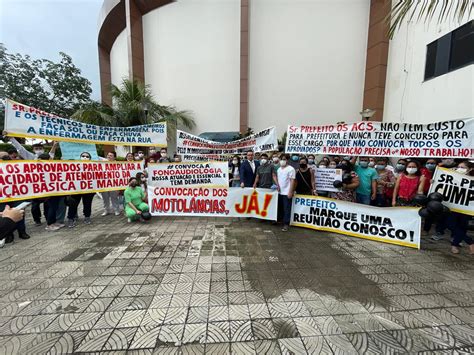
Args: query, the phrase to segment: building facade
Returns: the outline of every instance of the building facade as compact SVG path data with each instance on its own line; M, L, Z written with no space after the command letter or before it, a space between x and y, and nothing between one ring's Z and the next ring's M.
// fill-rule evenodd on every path
M197 124L194 133L222 131L245 131L250 127L255 131L274 125L281 136L289 124L321 124L360 120L359 112L364 108L377 110L371 120L426 122L474 116L473 103L473 66L468 64L432 78L424 80L428 44L471 20L467 19L461 23L445 23L431 26L409 23L404 25L393 40L388 40L386 17L392 4L389 0L105 0L100 14L98 43L99 48L102 100L110 105L109 83L119 84L123 78L134 78L149 84L158 102L192 112Z

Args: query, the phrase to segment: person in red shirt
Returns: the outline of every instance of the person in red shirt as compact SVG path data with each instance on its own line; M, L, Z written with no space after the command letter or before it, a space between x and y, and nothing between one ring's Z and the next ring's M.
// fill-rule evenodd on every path
M416 194L420 194L424 192L424 188L425 177L421 175L419 164L416 160L411 160L407 165L404 172L399 175L396 182L393 194L392 201L392 206L415 206L415 203L413 199Z

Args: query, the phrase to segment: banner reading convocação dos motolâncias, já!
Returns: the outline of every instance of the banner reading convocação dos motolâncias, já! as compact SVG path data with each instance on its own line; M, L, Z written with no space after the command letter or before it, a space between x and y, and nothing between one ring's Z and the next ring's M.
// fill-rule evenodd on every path
M420 249L420 239L421 219L418 214L419 208L399 207L381 208L344 201L314 196L295 195L292 202L291 225L301 227L337 233L361 238Z
M144 163L140 162L78 161L22 161L17 160L0 162L0 203L10 201L66 195L127 189L130 177L135 176L144 169Z
M177 153L182 156L183 161L195 161L197 156L207 157L206 159L211 160L216 156L222 156L245 153L250 150L257 152L273 151L278 150L278 145L275 127L271 127L241 139L225 143L207 140L189 133L177 130Z
M166 147L167 143L166 123L156 123L144 125L125 127L112 127L89 124L84 123L70 119L59 117L36 108L21 104L11 100L7 99L5 111L5 130L8 136L30 138L46 139L62 141L103 144L110 145L126 145Z
M148 201L151 214L157 216L173 216L177 215L186 216L231 217L251 217L270 220L277 220L278 192L270 189L228 188L228 170L227 163L219 162L209 162L203 163L193 162L191 163L165 163L148 165Z
M474 118L459 120L447 121L423 124L380 122L363 121L359 122L317 126L313 125L295 126L289 126L287 132L286 153L343 155L354 156L408 157L447 158L458 158L469 159L474 157Z

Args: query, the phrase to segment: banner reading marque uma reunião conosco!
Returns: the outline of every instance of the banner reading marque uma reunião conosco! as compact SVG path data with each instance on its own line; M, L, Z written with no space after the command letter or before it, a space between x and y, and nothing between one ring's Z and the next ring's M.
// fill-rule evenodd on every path
M64 141L116 145L152 146L163 147L167 145L166 123L157 123L145 125L125 127L117 127L99 126L80 122L65 118L61 118L53 114L48 113L36 108L21 104L7 99L5 117L5 130L8 136L47 139L53 139L59 141Z
M157 216L169 216L173 215L190 216L231 217L251 217L272 220L276 220L278 195L277 191L268 189L228 188L227 163L218 162L196 163L188 163L152 164L148 165L148 199L151 214Z
M182 156L183 161L194 161L202 157L206 157L206 159L211 160L216 156L220 156L245 153L249 150L256 152L273 151L278 149L278 145L275 127L271 127L241 139L225 143L208 140L202 138L179 130L177 132L177 153Z
M459 173L453 170L444 168L437 167L432 179L432 184L431 182L429 193L438 192L442 194L444 198L443 204L450 208L451 211L457 212L469 215L474 216L474 177Z
M99 162L71 161L9 161L0 163L0 202L19 200L84 193L108 191L125 189L128 185L129 178L144 170L144 164L139 162L109 162L105 161Z
M438 122L425 125L421 124L378 122L365 121L348 124L342 124L319 126L289 126L287 132L286 153L346 155L353 156L410 157L428 157L472 158L474 154L474 118L469 119Z
M418 214L418 208L397 207L389 208L380 208L348 202L312 196L296 195L293 200L291 219L291 225L336 233L419 249L420 245L420 236L421 220Z

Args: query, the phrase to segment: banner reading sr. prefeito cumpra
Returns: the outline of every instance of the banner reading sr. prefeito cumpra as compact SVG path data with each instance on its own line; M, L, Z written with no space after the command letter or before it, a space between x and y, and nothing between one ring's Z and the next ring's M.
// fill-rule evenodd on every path
M109 162L105 161L97 162L73 161L36 161L10 161L0 162L0 202L38 198L54 196L106 191L125 189L128 185L128 181L131 176L135 176L138 172L143 171L144 164L140 162Z
M356 156L406 157L453 158L474 158L474 118L468 119L438 122L427 124L397 123L364 121L355 123L318 126L309 125L303 126L289 126L287 132L286 153L343 155Z
M277 214L277 204L278 198L277 191L268 189L232 188L228 187L227 163L219 162L208 162L202 163L194 162L192 163L175 163L149 164L148 169L148 199L151 214L157 216L199 216L222 217L251 217L272 220L276 220Z
M312 196L296 195L293 200L291 219L291 225L336 233L419 249L420 245L420 236L421 220L418 214L418 208L397 207L389 208L382 208L319 197Z
M202 138L179 130L177 132L177 153L182 156L183 161L195 161L198 156L204 157L208 160L212 160L216 156L220 156L245 153L249 150L256 152L273 151L278 149L278 145L275 126L269 128L241 139L225 143L208 140Z
M164 147L167 145L166 123L157 123L145 125L125 127L113 127L92 125L57 116L43 111L39 109L18 103L14 101L7 99L5 113L5 130L8 136L47 139L62 141L117 145L151 146Z
M437 167L432 179L432 182L430 188L429 193L438 192L444 196L443 204L450 208L450 210L469 215L474 216L474 177L459 173L453 170L444 168Z

